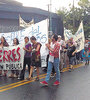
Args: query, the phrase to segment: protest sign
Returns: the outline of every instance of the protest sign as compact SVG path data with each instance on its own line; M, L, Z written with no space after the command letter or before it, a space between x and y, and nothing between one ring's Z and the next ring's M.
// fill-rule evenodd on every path
M22 43L24 42L24 37L27 36L30 38L31 36L35 36L38 42L40 42L42 44L46 44L48 41L48 31L47 20L48 19L44 20L38 23L34 24L27 28L19 31L6 33L0 33L0 37L3 36L4 36L9 45L12 45L13 41L14 38L18 38L19 42Z
M48 43L48 25L47 21L48 23L47 19L45 20L44 20L38 23L34 24L33 24L29 27L25 29L19 31L6 33L0 33L0 37L3 36L4 36L9 45L12 45L13 41L14 38L18 38L20 45L22 43L23 45L24 41L24 37L26 36L29 37L29 40L31 36L35 36L37 40L38 43L39 41L42 45L41 50L41 56L45 56L45 58L47 53L44 52L46 51L45 48L46 50L45 44ZM43 67L43 62L42 65Z
M23 45L19 45L17 46L13 46L0 48L0 70L22 70L23 66L24 54Z
M83 23L81 22L77 32L75 34L74 41L75 41L77 45L76 46L77 52L78 52L84 49L85 37L84 36Z
M83 22L81 22L79 27L76 33L75 34L75 35L72 34L70 30L64 29L64 33L65 41L69 40L72 36L75 43L76 43L76 47L77 51L78 52L84 49L85 38L84 35Z
M73 35L71 31L72 30L69 30L65 28L64 29L64 35L65 41L69 40L72 36L73 38Z

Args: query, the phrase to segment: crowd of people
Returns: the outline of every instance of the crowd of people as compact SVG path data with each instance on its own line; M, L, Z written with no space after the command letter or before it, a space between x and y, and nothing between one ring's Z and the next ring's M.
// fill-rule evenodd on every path
M74 69L73 65L79 63L79 62L83 62L85 59L85 65L89 65L89 60L90 56L89 58L90 52L90 40L88 39L85 40L85 46L83 54L85 55L84 60L82 56L82 51L78 52L77 53L76 45L77 45L73 39L72 36L68 41L64 41L60 35L58 35L54 34L50 39L49 37L48 44L47 42L46 46L49 51L49 54L47 56L47 65L45 69L47 70L47 74L45 80L45 81L40 82L41 84L48 85L49 80L52 73L52 72L55 73L56 79L56 80L53 85L59 85L60 83L60 70L62 73L62 69L65 67L69 67L69 71L73 71L71 70ZM23 69L21 71L17 70L12 70L10 71L10 75L7 77L12 78L17 78L21 80L24 80L25 78L25 75L26 65L28 65L28 70L29 74L28 78L25 79L27 80L32 80L34 67L35 67L37 72L37 76L35 80L38 81L39 79L39 73L41 65L41 61L40 50L42 45L38 42L37 41L35 37L33 35L30 39L27 37L24 38L25 43L25 47L23 47L24 51L25 51L24 60ZM0 46L0 48L6 47L10 46L9 45L4 37L2 36L0 40L1 41ZM0 76L6 77L8 72L7 70L2 71L1 69L0 72ZM14 38L13 42L13 46L17 46L19 44L19 40L16 38Z

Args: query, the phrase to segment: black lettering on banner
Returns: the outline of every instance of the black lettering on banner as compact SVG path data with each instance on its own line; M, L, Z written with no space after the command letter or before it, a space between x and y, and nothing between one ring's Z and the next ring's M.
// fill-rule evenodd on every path
M18 64L6 64L6 69L4 70L22 70L22 63Z
M78 51L79 49L81 44L82 38L83 37L79 38L76 42L77 46L76 47Z

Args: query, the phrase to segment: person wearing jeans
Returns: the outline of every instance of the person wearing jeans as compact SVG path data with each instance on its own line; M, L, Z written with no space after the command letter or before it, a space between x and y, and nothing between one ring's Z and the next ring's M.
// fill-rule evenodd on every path
M52 47L48 44L45 45L48 47L48 48L50 52L49 54L50 56L49 55L48 67L47 74L45 80L46 81L39 82L44 85L48 85L48 84L52 70L54 64L54 68L56 73L56 80L53 85L59 85L60 83L60 76L59 63L59 56L60 44L56 41L58 40L58 36L56 34L54 35L53 36L52 40L54 44L54 48L50 48Z
M50 62L48 62L48 66L47 75L45 79L45 80L48 84L48 80L49 81L52 70L54 64L54 68L56 73L56 80L60 82L60 77L59 64L59 58L54 58L54 63Z

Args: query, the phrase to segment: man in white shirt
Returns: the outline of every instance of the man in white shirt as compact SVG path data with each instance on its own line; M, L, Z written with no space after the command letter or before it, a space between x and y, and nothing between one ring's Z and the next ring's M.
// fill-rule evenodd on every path
M60 44L60 72L63 68L64 62L64 51L65 41L61 39L63 38L59 35L58 36L58 41Z

